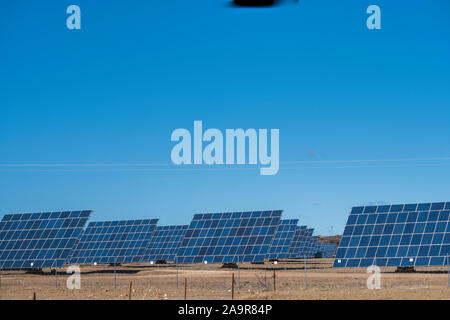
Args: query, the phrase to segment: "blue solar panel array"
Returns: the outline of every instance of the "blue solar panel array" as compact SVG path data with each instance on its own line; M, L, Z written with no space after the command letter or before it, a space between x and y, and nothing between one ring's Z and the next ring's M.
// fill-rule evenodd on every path
M277 227L280 222L282 211L278 210L276 211L234 212L223 213L201 214L194 215L193 219L178 250L176 258L176 262L181 264L206 262L211 263L265 262L264 261Z
M117 263L144 262L146 258L147 249L154 230L159 219L146 219L144 220L108 221L100 222L91 222L83 233L70 261L73 263L85 264L83 263Z
M335 254L337 249L337 245L333 243L319 243L318 250L323 258L330 258L334 257Z
M147 262L164 260L182 264L207 262L212 263L263 262L265 259L274 260L289 258L300 258L309 257L319 250L318 240L312 237L312 229L297 226L298 219L289 219L281 220L282 210L270 211L236 212L196 214L189 226L157 226L157 219L92 222L82 231L92 211L73 211L11 215L5 215L0 223L0 269L61 267L64 263L128 263Z
M158 226L155 231L154 231L148 246L148 250L146 256L146 261L174 261L179 246L181 242L184 238L188 225L175 225L173 226Z
M309 258L315 258L317 253L319 252L319 246L318 237L316 236L311 236L308 243L308 247L306 257Z
M351 211L334 262L334 267L366 267L374 264L378 266L423 266L442 265L446 264L446 258L450 251L450 226L449 222L450 202L430 203L374 206L354 207Z
M300 245L301 248L299 253L298 258L312 258L312 251L313 241L312 237L314 229L310 228L309 228L307 229L306 229L301 242Z
M280 223L277 228L271 244L267 255L267 259L272 260L284 259L289 257L289 248L290 250L292 239L293 241L295 231L297 227L298 219L286 219L284 220L280 220Z
M36 269L52 267L61 267L65 262L76 243L76 240L81 232L92 211L71 211L55 212L12 214L6 214L0 222L0 269Z

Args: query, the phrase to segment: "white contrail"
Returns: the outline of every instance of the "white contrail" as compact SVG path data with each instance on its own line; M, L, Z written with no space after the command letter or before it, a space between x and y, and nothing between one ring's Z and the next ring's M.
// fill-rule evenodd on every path
M201 172L233 170L259 170L259 167L230 167L232 166L211 167L203 165L199 167L185 166L169 168L86 168L70 169L58 168L40 169L32 168L0 169L0 173L3 172L43 172L41 173L50 172L69 172L67 173L76 172L151 172L172 172L176 171L180 172L185 171L197 171ZM305 166L281 167L282 170L318 169L347 169L370 168L397 168L420 167L432 167L449 166L450 162L448 163L434 163L422 164L418 163L412 164L396 164L388 165L390 164L370 165L353 165L319 166Z
M282 162L285 164L305 164L312 163L310 164L317 163L315 164L322 163L368 163L373 162L371 163L382 162L409 162L432 161L450 161L450 157L436 157L432 158L413 158L381 159L372 159L350 160L312 160L300 161L296 161Z
M165 163L53 163L14 163L0 164L0 168L27 167L27 168L36 167L55 167L53 168L62 167L119 167L123 168L130 167L151 167L172 166L173 164L169 162ZM405 158L383 159L371 159L349 160L309 160L293 161L279 162L285 165L306 164L310 164L355 163L375 163L398 162L414 162L437 161L450 161L450 157L435 157L431 158Z
M53 163L55 164L49 163L41 163L43 164L35 163L16 163L12 164L0 164L0 167L142 167L161 166L165 166L174 165L171 163Z

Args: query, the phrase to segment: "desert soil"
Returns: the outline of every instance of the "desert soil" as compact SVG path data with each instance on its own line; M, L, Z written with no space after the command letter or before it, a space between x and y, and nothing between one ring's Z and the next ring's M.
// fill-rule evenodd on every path
M314 259L307 262L307 289L305 289L305 271L303 261L282 261L275 265L271 262L267 262L263 265L241 264L240 269L224 268L220 265L183 265L178 268L178 290L176 286L176 267L170 264L162 265L125 265L116 267L116 288L114 288L114 266L81 266L81 288L69 290L66 285L68 277L65 269L58 270L57 287L55 275L49 270L45 270L41 273L34 273L19 271L1 271L0 299L32 299L34 295L38 299L129 299L130 283L132 283L131 299L136 300L159 299L184 299L186 281L187 285L186 294L188 299L231 299L232 275L235 279L235 299L450 299L450 289L448 285L447 267L417 268L415 273L395 273L395 268L381 268L381 289L371 291L367 287L367 280L370 275L363 269L331 269L332 259ZM276 276L276 291L274 291L274 268ZM241 287L238 286L238 273Z

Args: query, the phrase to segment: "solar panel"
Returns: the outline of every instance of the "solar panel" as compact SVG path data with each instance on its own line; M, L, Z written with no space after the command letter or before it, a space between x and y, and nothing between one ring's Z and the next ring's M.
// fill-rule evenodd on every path
M179 248L176 257L176 262L181 264L206 262L211 263L263 262L265 258L274 235L281 218L282 210L274 211L237 212L202 214L198 214L194 215L193 219Z
M316 236L311 236L308 242L307 252L306 257L309 258L315 258L316 255L319 251L319 246L318 237Z
M84 264L89 263L132 263L145 261L145 257L150 239L159 219L146 219L144 220L106 221L100 222L91 222L83 233L81 237L70 261L72 263Z
M149 243L147 252L145 261L174 261L176 253L180 244L183 239L185 234L188 227L187 225L176 225L172 226L158 226L154 232Z
M65 263L68 264L70 264L71 261L74 253L76 249L77 248L81 238L84 232L84 228L79 234L78 237L77 237L74 245L73 248L68 255Z
M0 222L0 269L27 269L34 268L38 269L52 267L62 267L75 244L77 239L90 215L92 211L89 210L85 211L71 211L55 212L12 214L6 214Z
M284 220L280 220L280 223L277 228L271 244L268 251L267 259L272 260L284 259L289 257L289 251L291 243L293 239L296 228L297 227L298 219L288 219Z
M298 257L299 258L312 258L312 253L313 241L312 236L314 229L310 228L308 228L303 235L302 240L300 243L300 251Z
M374 264L378 266L423 266L442 265L446 264L446 257L450 252L450 227L449 223L450 203L439 202L441 203L428 203L356 207L352 208L334 262L334 267L366 267Z
M307 227L305 226L297 226L293 236L289 250L289 258L293 259L300 258L300 253L302 249L302 244Z
M323 243L319 242L318 249L318 250L323 258L332 258L334 255L337 249L337 245L334 243Z

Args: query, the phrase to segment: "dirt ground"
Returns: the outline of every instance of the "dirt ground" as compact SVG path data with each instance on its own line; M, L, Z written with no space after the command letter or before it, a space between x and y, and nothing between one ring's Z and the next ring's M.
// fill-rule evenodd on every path
M232 273L235 279L235 299L450 299L450 289L448 285L447 267L417 268L415 273L395 273L395 268L382 268L381 281L381 290L369 290L366 283L369 276L364 269L331 269L332 259L314 259L307 262L307 289L305 289L305 271L303 261L282 261L275 265L271 262L267 262L263 265L241 264L240 269L224 268L220 265L183 265L178 268L178 290L176 286L176 267L170 264L164 265L126 265L116 267L116 288L114 288L114 266L82 266L81 271L81 288L69 290L66 285L68 276L65 269L58 270L57 288L55 275L48 270L43 270L43 274L18 271L3 271L1 275L0 299L32 299L35 293L37 299L129 299L130 283L132 283L131 299L136 300L159 299L184 299L186 278L187 285L186 294L188 299L231 299ZM274 291L274 269L276 269L276 291Z

